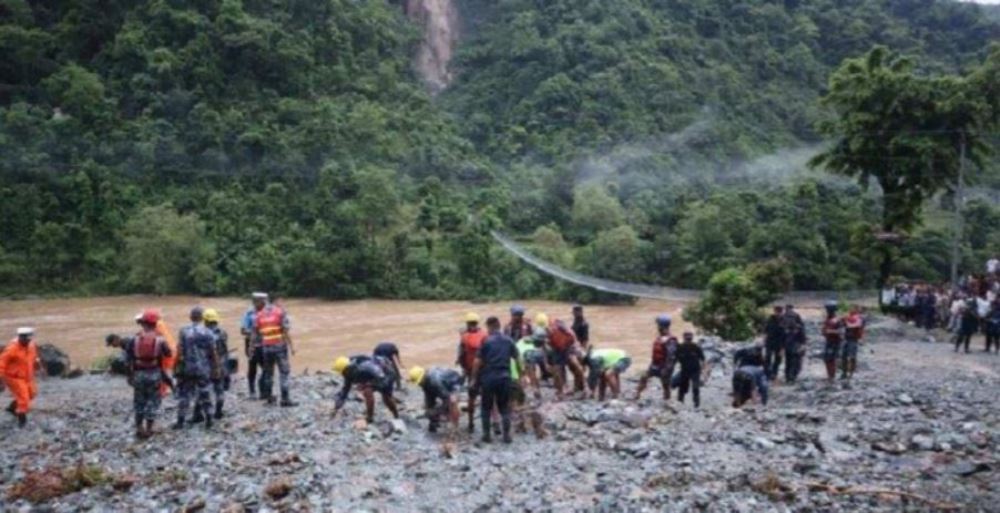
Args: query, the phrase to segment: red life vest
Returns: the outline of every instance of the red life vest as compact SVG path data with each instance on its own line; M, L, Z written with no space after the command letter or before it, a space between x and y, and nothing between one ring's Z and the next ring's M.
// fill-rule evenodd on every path
M135 370L143 370L156 369L160 367L161 341L155 332L143 332L136 337L133 348L134 366Z
M461 339L461 344L463 349L462 354L462 366L467 370L471 370L474 364L475 359L479 349L482 345L487 336L487 331L477 327L475 331L466 330L462 332Z
M550 322L548 333L549 339L549 344L556 350L562 352L568 350L576 341L575 336L561 321L555 320Z
M262 345L267 346L272 346L284 343L283 330L283 322L284 314L283 310L279 307L272 305L260 311L256 316L256 326L261 337Z
M675 359L677 341L676 337L669 335L665 335L656 338L653 343L652 356L652 364L658 366L662 366Z
M838 343L842 341L841 336L840 329L842 325L842 321L836 317L830 317L825 320L823 326L823 334L827 342L834 343Z

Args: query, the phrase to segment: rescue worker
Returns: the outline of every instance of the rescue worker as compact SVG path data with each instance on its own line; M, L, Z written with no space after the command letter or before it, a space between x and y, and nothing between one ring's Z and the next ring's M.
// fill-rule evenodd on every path
M578 349L575 334L558 319L549 321L545 313L540 313L536 318L535 325L537 329L545 329L547 340L547 362L551 369L554 377L557 399L562 400L564 396L564 389L567 376L567 366L574 378L574 391L581 396L585 395L583 369L578 357Z
M157 334L165 340L172 356L162 359L162 367L164 379L161 383L160 388L160 393L161 397L165 397L172 391L173 381L171 377L174 370L179 353L178 342L169 326L167 324L162 315L158 312L159 318L156 327Z
M382 357L371 357L367 355L360 355L349 358L343 355L336 360L333 369L344 377L344 384L335 399L335 415L342 409L353 386L358 386L364 399L365 405L365 418L368 423L372 423L374 414L374 393L378 392L381 396L383 402L395 418L399 418L396 402L393 396L393 379L391 375L390 363Z
M823 360L825 365L828 382L832 382L836 376L836 368L838 356L840 355L841 345L843 339L842 334L844 323L837 315L837 305L836 301L828 301L825 305L827 315L822 325L821 333L825 340L823 355Z
M678 394L679 401L683 404L685 396L689 390L691 391L695 408L700 407L700 389L702 378L702 373L706 359L703 350L694 340L693 332L684 332L682 343L677 346L677 360L680 365L680 378Z
M753 346L745 347L738 350L734 353L734 367L737 368L744 366L756 366L763 367L765 363L765 359L764 352L760 346L755 345Z
M388 361L391 365L391 370L393 374L393 382L397 390L402 390L402 370L404 367L401 361L400 352L396 344L389 342L381 342L373 349L373 356L381 357Z
M480 317L475 312L470 312L465 315L466 328L460 332L456 363L462 370L465 381L471 385L474 372L475 359L480 347L488 335L486 331L479 327ZM475 406L478 392L475 387L470 386L468 390L468 429L470 433L474 432Z
M228 333L219 326L220 317L216 309L205 309L204 314L205 325L214 337L215 351L219 360L219 371L217 377L212 378L212 389L214 397L214 418L217 420L222 418L225 399L225 392L229 390L232 369L229 362Z
M499 411L502 421L503 443L512 443L510 434L511 420L510 399L512 375L512 360L517 373L521 372L517 351L513 340L502 333L499 319L491 317L487 319L488 336L477 353L472 377L473 387L479 389L483 398L480 410L483 433L482 442L491 444L491 415L494 408Z
M215 335L203 324L204 310L200 307L194 307L190 313L191 324L182 328L179 334L179 354L177 360L178 395L179 399L177 417L174 429L182 429L185 425L186 415L193 399L195 404L191 423L205 422L206 429L212 428L211 399L211 380L219 376L219 361L215 346Z
M545 371L546 368L544 351L538 347L545 344L545 334L543 330L538 330L534 334L525 337L518 341L516 345L522 364L527 384L531 386L534 392L535 399L541 399L541 394L539 370Z
M427 370L418 366L413 366L408 373L409 380L423 390L426 415L429 420L429 432L433 433L437 432L442 415L447 418L453 434L457 432L460 417L458 401L458 394L463 382L463 377L459 372L452 369L433 367Z
M762 404L766 406L768 401L768 390L767 377L763 366L747 364L739 367L735 370L732 381L733 391L733 408L739 408L747 402L752 399L754 388L756 388Z
M534 328L525 318L526 309L520 305L513 305L510 309L510 313L511 317L509 322L505 326L503 331L505 335L516 341L520 340L533 334Z
M611 399L618 399L621 390L620 381L620 375L626 371L631 364L631 359L625 350L608 348L602 349L595 349L589 347L583 363L589 368L588 385L590 392L590 398L594 399L595 391L599 389L598 398L601 402L605 400L607 388L611 388Z
M848 314L843 320L845 331L845 340L842 352L842 370L841 379L848 379L852 378L856 369L858 349L862 339L865 325L864 319L858 306L852 306Z
M767 320L764 328L765 348L765 370L769 380L774 380L777 376L782 362L782 358L785 351L785 342L786 334L782 325L782 321L784 310L780 305L776 305Z
M580 346L581 352L585 353L589 347L590 338L589 337L590 330L589 323L584 316L584 309L582 305L577 304L572 307L573 324L572 322L571 328Z
M955 340L955 352L958 352L960 347L964 344L965 353L969 353L970 349L971 338L978 330L979 321L976 310L976 304L974 299L969 299L962 307L959 317L958 334Z
M266 401L268 405L274 405L276 401L273 391L275 367L280 371L279 382L281 396L280 407L293 407L298 405L290 399L290 352L294 355L294 348L290 333L290 321L284 309L272 301L255 313L255 336L259 337L261 346L262 366L263 371L260 383L260 390L261 398Z
M244 337L245 347L245 354L248 361L247 378L250 398L255 399L260 388L258 378L258 369L263 369L263 357L260 337L256 334L256 314L266 306L268 301L268 294L263 292L254 292L251 297L252 301L251 308L246 311L243 317L241 327L241 333ZM264 379L261 372L260 380Z
M672 335L670 331L672 320L669 315L661 315L656 318L658 334L652 345L652 355L650 365L640 379L636 392L635 401L639 400L650 378L657 378L661 383L664 401L669 401L671 396L671 382L676 364L676 355L678 344L677 338Z
M986 344L986 352L990 352L991 345L996 353L1000 353L1000 298L993 301L989 315L984 320L985 324Z
M785 383L794 383L797 379L801 371L803 358L806 351L806 345L807 341L803 322L800 316L793 309L792 305L787 305L782 320L782 325L785 336L784 340L785 350Z
M37 389L35 381L35 372L40 364L34 339L35 332L33 328L27 327L17 328L16 337L8 343L0 354L0 391L5 387L9 390L14 399L5 410L16 417L18 425L23 428L26 424L32 401L37 396Z
M147 310L141 317L140 322L141 330L136 336L127 338L124 348L128 371L128 383L133 389L133 401L136 429L136 437L141 440L150 437L153 432L153 426L160 410L161 400L159 389L164 377L163 360L172 356L166 340L155 331L159 320L159 314L153 310Z

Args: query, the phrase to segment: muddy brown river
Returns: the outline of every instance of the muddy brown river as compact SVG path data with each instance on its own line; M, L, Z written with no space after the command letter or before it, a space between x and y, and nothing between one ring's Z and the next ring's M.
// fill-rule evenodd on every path
M463 315L470 310L484 316L497 315L506 320L509 303L474 304L456 301L441 302L376 300L335 302L312 299L288 299L281 302L290 315L297 354L293 358L293 371L328 369L337 355L367 352L379 341L394 341L400 346L404 364L449 365L453 362ZM18 326L35 326L38 342L54 344L68 353L75 365L87 368L94 359L113 353L103 344L107 333L131 334L135 331L134 316L147 306L160 309L172 330L176 331L186 322L189 309L195 305L214 308L220 312L223 326L230 333L231 346L242 345L239 329L240 318L249 306L249 300L234 298L216 298L136 296L120 297L0 301L0 335L12 338ZM625 349L634 355L639 365L644 365L655 333L654 318L661 313L669 313L675 318L675 333L690 328L680 318L682 304L653 301L642 301L632 306L593 306L586 309L591 326L591 341L601 346ZM571 304L539 301L523 302L531 319L541 310L553 317L569 320ZM245 360L241 354L241 371L245 369Z

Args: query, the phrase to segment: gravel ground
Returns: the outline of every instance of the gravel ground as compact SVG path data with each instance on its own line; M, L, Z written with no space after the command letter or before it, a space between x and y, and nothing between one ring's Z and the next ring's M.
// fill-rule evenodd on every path
M388 413L377 405L375 424L363 426L361 403L352 401L340 417L330 418L338 380L329 373L295 377L293 393L302 404L294 409L269 408L244 397L245 381L238 379L228 405L229 415L209 433L200 426L175 433L165 427L175 414L175 402L168 398L155 439L137 443L132 436L130 390L121 378L100 376L43 381L36 411L23 431L9 417L0 418L0 484L2 511L728 511L759 513L769 511L922 511L953 507L960 511L997 511L1000 428L995 400L1000 386L1000 355L954 353L947 344L929 342L929 335L884 319L872 326L852 387L825 384L820 361L810 360L798 385L774 385L769 407L729 408L729 355L735 344L709 343L717 363L704 390L701 410L673 402L665 406L654 383L640 404L629 401L545 403L539 407L549 434L543 441L521 433L512 445L483 445L463 434L453 444L426 432L419 393L413 388L401 396L405 405L402 422L391 423ZM34 472L45 469L87 469L84 489L37 504L8 495ZM623 387L630 398L636 383L629 379Z

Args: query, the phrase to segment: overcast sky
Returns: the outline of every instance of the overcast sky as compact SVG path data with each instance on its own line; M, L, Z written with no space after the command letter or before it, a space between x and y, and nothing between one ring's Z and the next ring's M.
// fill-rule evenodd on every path
M991 4L995 5L1000 4L1000 0L961 0L959 1L964 1L977 3L984 4Z

